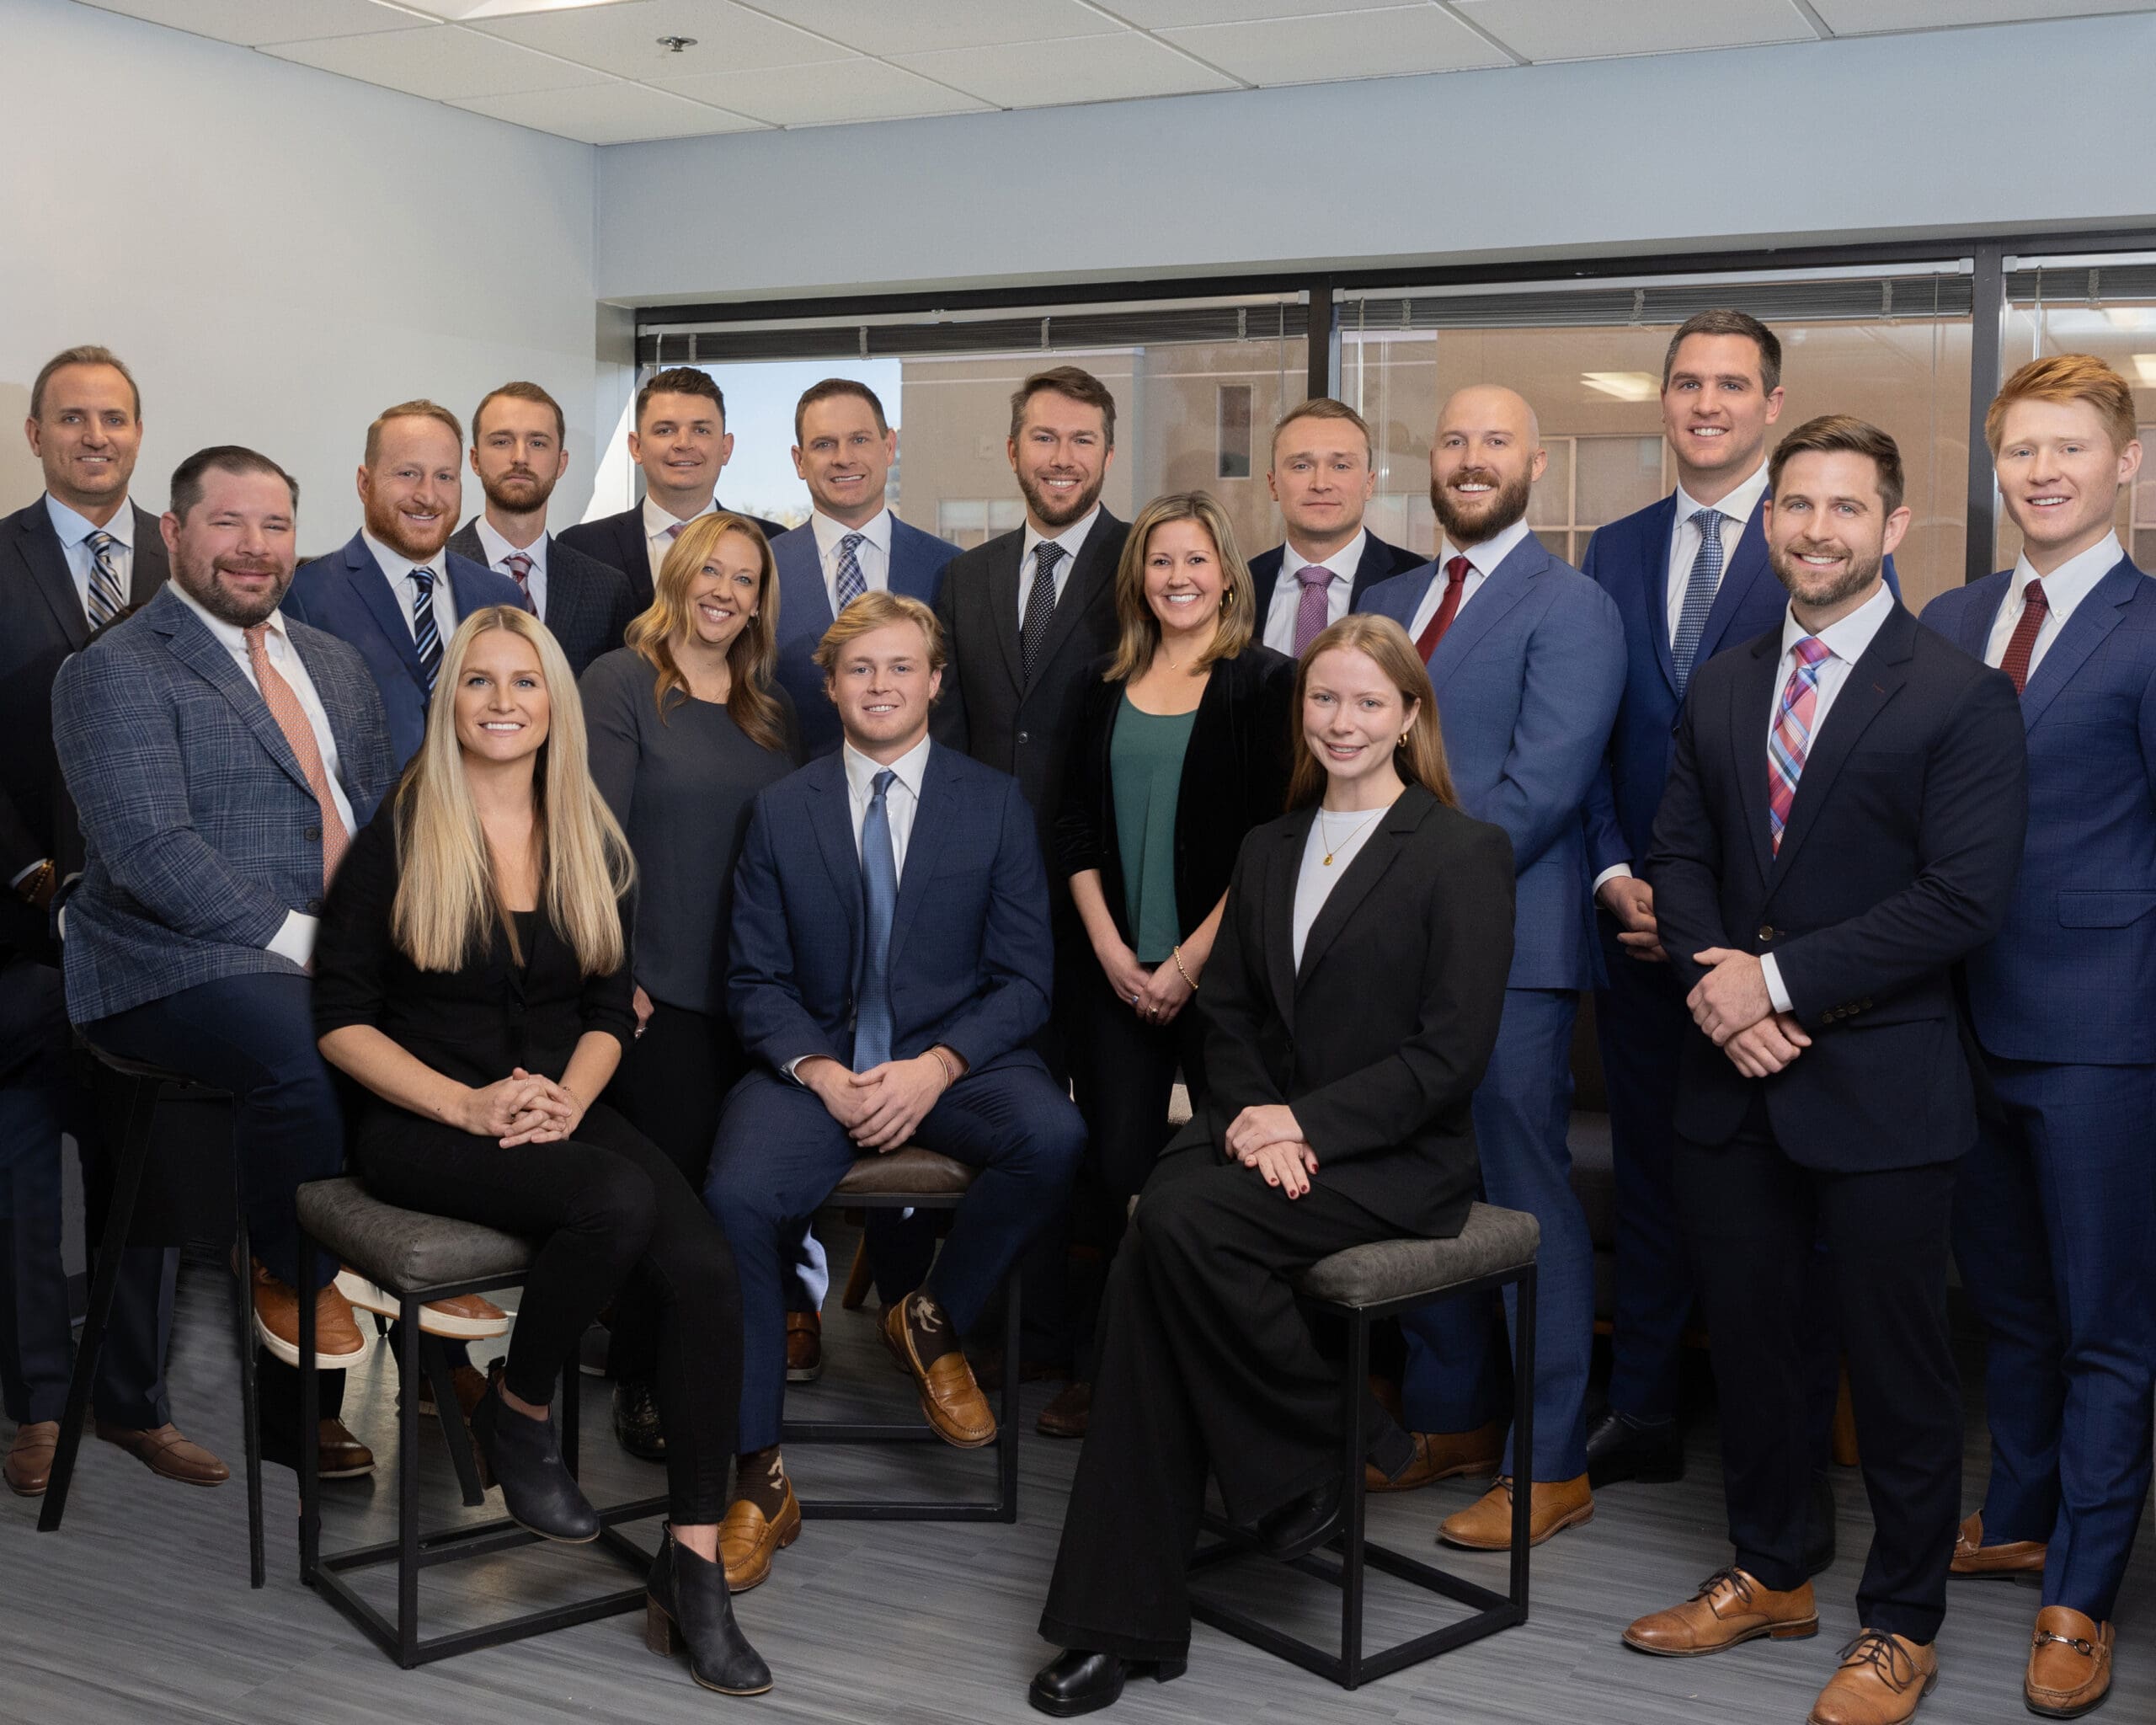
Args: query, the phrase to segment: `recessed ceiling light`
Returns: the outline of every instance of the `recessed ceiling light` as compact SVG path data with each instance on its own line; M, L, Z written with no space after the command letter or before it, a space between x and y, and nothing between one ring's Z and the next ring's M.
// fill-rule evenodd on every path
M587 8L616 3L618 0L394 0L397 4L446 21L467 21Z
M1582 382L1587 389L1625 402L1638 403L1656 399L1660 392L1659 380L1652 374L1639 371L1592 371L1582 373Z

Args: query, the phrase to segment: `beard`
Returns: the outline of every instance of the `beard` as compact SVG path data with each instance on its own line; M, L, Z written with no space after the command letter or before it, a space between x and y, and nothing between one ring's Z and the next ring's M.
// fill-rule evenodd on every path
M175 551L171 560L173 578L215 618L243 630L263 622L277 609L291 581L294 569L270 562L252 563L239 559L199 559L183 551ZM258 599L242 595L224 585L221 573L228 567L250 573L275 573L279 577L271 595Z
M558 482L543 479L527 470L514 471L493 478L481 477L481 486L488 503L507 515L522 515L545 508Z
M1022 471L1017 476L1021 490L1037 521L1058 530L1081 519L1095 507L1099 499L1105 475L1096 478L1090 486L1081 488L1068 504L1053 504Z
M382 542L416 563L431 559L445 545L456 527L455 511L446 511L435 521L435 531L429 537L419 537L393 505L367 499L363 513L366 530Z
M1430 495L1433 511L1448 542L1455 546L1482 544L1525 517L1533 481L1525 473L1506 483L1492 469L1466 468L1454 475L1449 484L1433 481ZM1469 481L1490 483L1498 488L1476 502L1463 500L1450 485Z
M1812 610L1828 610L1863 592L1878 579L1883 565L1883 557L1862 558L1850 550L1845 569L1837 575L1823 578L1799 562L1797 547L1785 550L1778 547L1770 549L1770 562L1779 581L1796 601Z

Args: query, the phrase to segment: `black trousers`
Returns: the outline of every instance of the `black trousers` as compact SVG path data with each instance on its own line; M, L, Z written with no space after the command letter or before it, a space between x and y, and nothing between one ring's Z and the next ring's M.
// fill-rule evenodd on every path
M678 1525L713 1524L723 1518L739 1396L741 1315L734 1261L724 1236L671 1161L603 1103L589 1108L574 1140L510 1148L377 1101L363 1112L354 1134L354 1159L370 1188L389 1203L493 1226L538 1241L504 1371L508 1389L535 1405L551 1402L561 1369L598 1311L630 1288L656 1312L655 1393L666 1440L670 1515Z
M1318 1485L1341 1467L1342 1393L1337 1368L1326 1360L1285 1276L1348 1246L1397 1236L1400 1228L1315 1181L1305 1196L1292 1201L1257 1174L1203 1146L1174 1152L1155 1164L1109 1280L1089 1429L1077 1469L1040 1632L1050 1642L1139 1659L1182 1657L1190 1637L1186 1570L1199 1531L1209 1470L1217 1477L1228 1517L1246 1525Z
M1729 1530L1737 1563L1776 1591L1801 1584L1812 1445L1807 1405L1815 1374L1807 1321L1806 1281L1822 1274L1841 1330L1876 1533L1857 1595L1861 1626L1929 1643L1943 1620L1946 1578L1960 1512L1962 1433L1958 1379L1950 1348L1945 1298L1956 1165L1948 1162L1872 1172L1835 1173L1798 1165L1774 1142L1763 1108L1756 1108L1734 1140L1716 1147L1678 1140L1676 1186L1710 1327L1719 1395Z

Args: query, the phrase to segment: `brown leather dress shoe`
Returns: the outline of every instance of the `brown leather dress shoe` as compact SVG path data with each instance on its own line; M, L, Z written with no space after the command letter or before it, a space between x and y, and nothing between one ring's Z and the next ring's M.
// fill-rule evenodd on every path
M476 1293L426 1303L421 1307L420 1328L425 1332L462 1340L487 1339L504 1335L510 1327L510 1313ZM347 1267L337 1275L334 1284L352 1306L396 1320L401 1314L401 1302L386 1290Z
M776 1553L797 1541L802 1529L802 1514L789 1478L786 1479L784 1496L776 1519L767 1520L760 1509L743 1498L731 1503L722 1522L719 1539L720 1554L729 1591L736 1593L755 1588L768 1578Z
M820 1313L807 1311L788 1311L785 1319L786 1381L790 1383L815 1382L822 1375L824 1367L821 1343Z
M1732 1565L1708 1578L1688 1603L1638 1619L1623 1633L1624 1642L1640 1652L1667 1658L1699 1657L1718 1653L1758 1638L1806 1639L1817 1634L1818 1622L1813 1591L1809 1581L1787 1593L1769 1590L1747 1572Z
M969 1449L983 1447L995 1440L996 1423L962 1350L954 1348L924 1365L915 1348L906 1316L915 1302L926 1298L917 1293L886 1311L881 1329L887 1348L915 1379L922 1414L938 1435L953 1446Z
M1513 1482L1510 1477L1502 1477L1476 1503L1447 1519L1440 1526L1438 1537L1447 1543L1464 1548L1480 1550L1509 1550L1512 1545ZM1587 1475L1569 1481L1532 1483L1529 1513L1529 1545L1539 1546L1560 1531L1593 1519L1593 1501Z
M1867 1629L1842 1650L1842 1664L1823 1689L1808 1717L1809 1725L1902 1725L1914 1716L1922 1700L1936 1684L1940 1670L1935 1646Z
M323 1480L362 1477L371 1471L376 1461L370 1449L356 1439L338 1418L323 1418L318 1423L318 1474Z
M58 1421L27 1422L18 1428L4 1465L4 1478L10 1490L20 1497L36 1497L44 1493L48 1486L60 1429Z
M2100 1625L2085 1615L2060 1605L2043 1608L2037 1616L2025 1681L2025 1701L2029 1712L2047 1717L2075 1718L2095 1709L2107 1697L2111 1675L2114 1632L2110 1623Z
M252 1286L257 1338L274 1357L295 1368L299 1365L299 1295L291 1286L274 1276L259 1258L252 1263ZM353 1313L351 1303L333 1282L317 1293L315 1311L315 1338L318 1369L330 1370L350 1366L365 1355L369 1344Z
M131 1453L158 1477L180 1483L205 1487L219 1485L229 1479L229 1471L216 1455L187 1439L170 1423L153 1429L130 1429L97 1420L94 1425L96 1437Z
M2047 1544L2033 1541L2007 1541L1988 1546L1983 1543L1981 1511L1971 1514L1960 1525L1950 1566L1951 1575L1966 1579L2041 1576L2046 1566Z
M1365 1464L1365 1490L1371 1493L1405 1492L1455 1477L1482 1477L1495 1474L1502 1461L1503 1432L1500 1425L1494 1422L1471 1431L1459 1433L1410 1433L1413 1446L1413 1458L1398 1477L1390 1479L1375 1466Z
M1092 1391L1091 1383L1075 1379L1065 1386L1045 1406L1037 1418L1037 1429L1041 1435L1059 1439L1083 1439L1087 1433Z
M462 1414L467 1422L487 1390L488 1379L472 1365L459 1365L451 1369L453 1390ZM419 1410L423 1417L432 1417L438 1412L431 1381L422 1375L419 1392Z

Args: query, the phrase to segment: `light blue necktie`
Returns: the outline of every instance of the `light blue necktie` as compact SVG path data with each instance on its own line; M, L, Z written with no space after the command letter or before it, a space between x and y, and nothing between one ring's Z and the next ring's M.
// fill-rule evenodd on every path
M858 561L857 552L866 536L857 532L846 534L840 542L836 568L835 587L838 610L841 611L853 601L863 596L867 590L865 578Z
M865 917L862 976L856 1005L853 1069L862 1072L890 1060L893 1025L889 973L889 946L897 895L897 872L886 796L896 774L886 768L873 779L873 797L862 820L861 852Z
M413 610L414 641L427 692L433 692L443 653L432 601L432 593L436 578L432 569L421 566L414 568L410 574L416 590Z
M1700 534L1700 545L1692 564L1672 645L1672 657L1677 690L1680 697L1685 692L1723 570L1723 552L1721 537L1721 512L1710 508L1699 510L1689 519Z

